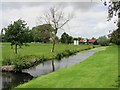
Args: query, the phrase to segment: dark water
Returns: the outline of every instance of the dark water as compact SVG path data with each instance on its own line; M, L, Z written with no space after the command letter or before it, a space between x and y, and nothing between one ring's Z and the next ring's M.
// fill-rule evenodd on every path
M27 73L16 73L6 72L2 72L1 76L2 74L2 90L7 90L12 88L18 85L28 81L32 79L34 77Z
M51 72L52 72L52 66L51 61L47 61L43 63L41 63L38 65L29 69L23 70L22 73L17 73L3 72L0 76L1 79L2 77L2 87L3 89L1 90L5 90L16 87L16 86L25 82L27 82L33 78L34 77L36 77L47 74ZM98 51L96 50L89 50L84 52L78 53L75 55L71 56L67 58L63 58L63 59L59 61L60 60L54 60L55 68L55 70L57 70L61 68L65 68L76 64L79 63L95 53L96 52Z

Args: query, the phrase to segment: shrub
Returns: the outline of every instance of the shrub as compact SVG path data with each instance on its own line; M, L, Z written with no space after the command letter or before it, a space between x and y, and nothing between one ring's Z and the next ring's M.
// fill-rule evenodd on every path
M72 55L78 51L74 51L66 50L61 53L56 54L55 59L60 60L61 60L61 58L70 56L71 55Z
M60 60L61 60L62 57L62 53L58 53L55 58L55 59Z
M102 36L97 39L97 43L102 46L108 46L109 44L109 40L106 36Z
M15 65L15 69L16 71L20 71L20 70L29 68L39 63L47 60L47 58L43 57L45 56L40 57L33 55L19 56L19 55L13 58L9 57L8 57L4 59L2 63L4 64L2 65Z

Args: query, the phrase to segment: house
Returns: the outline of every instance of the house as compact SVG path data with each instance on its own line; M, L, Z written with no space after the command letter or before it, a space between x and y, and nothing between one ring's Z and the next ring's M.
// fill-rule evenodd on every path
M82 39L78 42L81 44L92 44L97 40L91 39Z
M82 38L79 42L80 44L84 44L84 40Z
M86 44L87 43L87 39L81 39L79 42L79 43Z
M87 43L89 44L93 44L96 40L90 39L88 39Z
M74 45L79 45L79 41L78 40L74 40Z

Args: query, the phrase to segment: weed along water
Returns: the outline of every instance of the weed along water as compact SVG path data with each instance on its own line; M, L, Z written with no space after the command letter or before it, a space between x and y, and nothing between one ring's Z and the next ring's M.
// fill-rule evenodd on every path
M5 88L8 89L13 88L22 83L27 82L33 78L43 75L47 74L53 71L52 68L52 61L46 61L42 63L41 63L38 65L28 69L22 70L22 72L21 73L17 73L3 72L1 76L0 75L0 79L2 76L2 88L5 90ZM57 70L61 68L65 68L76 64L81 62L90 56L97 52L101 50L103 50L106 48L102 47L98 47L100 48L90 49L92 50L83 51L79 53L78 53L75 55L70 56L66 58L64 58L60 60L54 60L55 68L55 70Z

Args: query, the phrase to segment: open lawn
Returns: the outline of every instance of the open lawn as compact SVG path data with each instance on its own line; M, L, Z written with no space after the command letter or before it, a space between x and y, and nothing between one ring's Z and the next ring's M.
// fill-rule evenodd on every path
M53 57L54 57L55 54L59 52L62 52L66 50L81 50L89 47L89 45L81 45L77 46L73 45L61 44L57 44L55 47L55 52L53 53L51 53L52 44L41 44L37 43L39 44L32 44L34 43L31 44L30 42L29 46L22 46L22 49L18 49L18 54L16 54L21 56L30 55L34 55L43 56L44 55L46 57L50 57L48 58ZM10 44L11 43L3 43L2 46L3 47L2 50L2 55L3 59L6 57L14 57L15 55L14 49L11 49Z
M49 74L47 75L42 76L32 80L29 82L19 86L16 88L110 88L115 87L116 83L115 81L117 80L118 76L118 47L116 46L111 46L106 49L106 50L95 53L94 55L87 59L83 61L83 62L76 65L72 66L68 68L64 68L57 71Z

